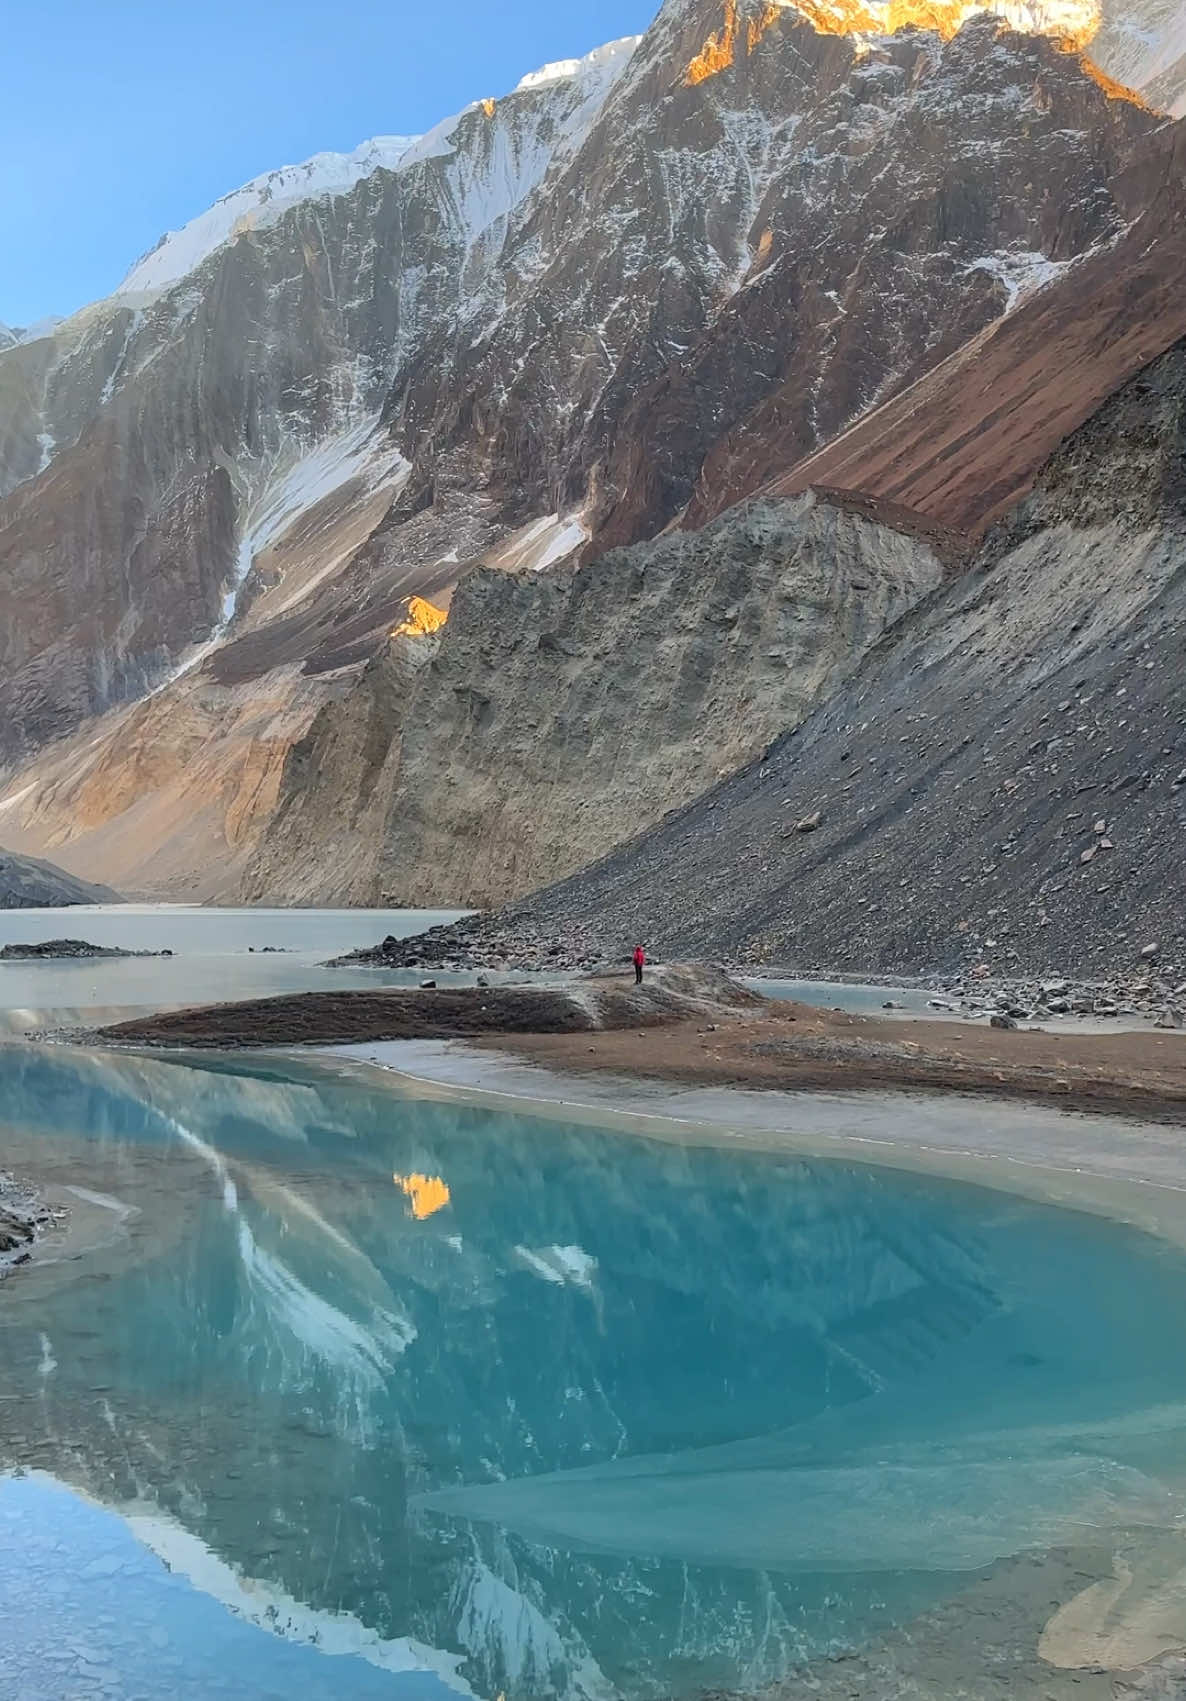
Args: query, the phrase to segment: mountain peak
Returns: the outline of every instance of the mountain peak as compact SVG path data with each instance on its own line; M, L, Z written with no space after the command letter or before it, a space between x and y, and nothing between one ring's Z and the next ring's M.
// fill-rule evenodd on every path
M492 118L499 102L488 99L474 102L421 136L375 136L349 153L323 152L300 164L282 167L257 177L226 196L178 230L168 233L130 269L118 291L120 295L151 294L178 283L225 243L248 230L264 228L300 202L343 194L379 170L398 171L449 149L450 139L463 117L479 108ZM590 98L606 93L631 56L640 37L628 37L601 47L583 57L549 64L521 79L514 93L532 92L554 85L574 83Z
M976 16L994 16L1016 33L1047 36L1066 50L1084 56L1084 67L1113 98L1145 99L1179 116L1186 112L1186 17L1174 0L747 0L723 0L720 26L712 31L687 67L685 82L695 86L732 64L738 52L750 53L781 15L790 12L803 18L820 34L865 37L890 36L909 29L929 31L949 40Z

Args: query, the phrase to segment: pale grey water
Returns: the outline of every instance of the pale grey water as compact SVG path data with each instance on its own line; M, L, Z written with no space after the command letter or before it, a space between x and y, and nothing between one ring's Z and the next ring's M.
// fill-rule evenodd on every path
M752 977L744 979L744 984L764 996L776 1000L792 1000L825 1009L838 1009L855 1014L869 1015L896 1014L900 1016L944 1016L950 1019L955 1012L950 1010L936 1011L930 1005L936 994L926 988L806 979ZM896 1010L888 1013L884 1007L890 1001Z
M95 945L139 951L173 951L173 957L0 964L0 1031L18 1032L50 1025L95 1025L150 1009L298 992L419 983L418 972L324 968L327 959L377 942L390 933L402 938L458 918L459 911L369 910L214 909L195 906L130 904L0 912L0 943L38 943L60 938L82 939Z

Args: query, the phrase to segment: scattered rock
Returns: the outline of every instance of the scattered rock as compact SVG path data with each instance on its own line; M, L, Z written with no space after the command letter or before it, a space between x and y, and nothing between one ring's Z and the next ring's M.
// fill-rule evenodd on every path
M816 831L822 825L822 812L818 810L796 821L794 832L804 834Z
M990 1019L991 1028L1003 1030L1016 1030L1019 1025L1016 1019L1008 1014L994 1013Z
M1144 946L1141 950L1140 955L1142 959L1148 960L1152 960L1156 959L1159 953L1159 947L1157 943L1151 943Z
M72 939L59 939L51 941L9 944L0 949L0 961L44 961L90 959L108 959L137 957L172 956L171 952L139 952L115 948L101 947L85 941Z

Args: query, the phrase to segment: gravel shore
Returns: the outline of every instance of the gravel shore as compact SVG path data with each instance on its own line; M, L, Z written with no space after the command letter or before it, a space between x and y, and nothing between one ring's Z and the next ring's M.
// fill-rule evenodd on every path
M54 1220L54 1214L40 1202L34 1190L18 1182L8 1172L0 1172L0 1281L15 1268L30 1261L39 1235Z

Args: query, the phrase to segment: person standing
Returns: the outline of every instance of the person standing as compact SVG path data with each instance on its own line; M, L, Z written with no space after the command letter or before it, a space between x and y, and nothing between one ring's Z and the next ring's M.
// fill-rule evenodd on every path
M640 942L634 947L633 958L636 984L642 984L644 976L644 969L647 960L645 950Z

